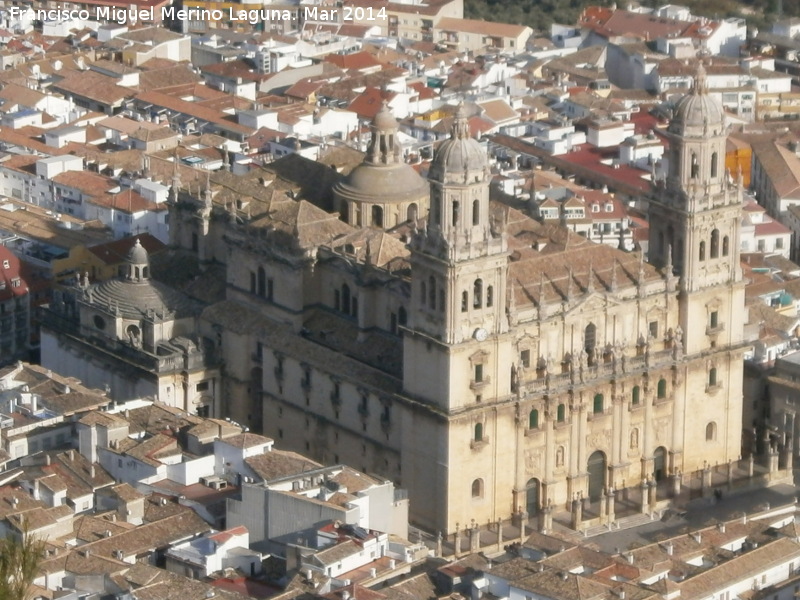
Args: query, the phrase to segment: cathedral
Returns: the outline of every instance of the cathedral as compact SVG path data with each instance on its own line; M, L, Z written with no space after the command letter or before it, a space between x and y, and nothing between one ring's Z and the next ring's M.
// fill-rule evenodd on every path
M707 464L723 463L740 456L744 293L738 254L742 188L723 168L727 127L722 107L708 95L702 70L692 91L677 104L669 128L669 171L648 200L651 222L650 257L591 242L553 223L542 223L489 197L491 175L486 151L470 135L464 106L455 113L450 137L437 148L426 180L402 160L397 123L385 106L375 117L365 161L311 202L276 174L243 180L223 171L212 174L204 194L188 194L174 177L170 221L172 244L196 250L202 260L226 264L226 298L205 308L198 323L204 346L223 358L215 416L228 416L275 439L278 446L326 463L342 463L393 479L410 497L412 522L447 534L472 522L495 522L523 512L534 515L547 505L566 507L575 498L599 499L608 490L671 478L676 481ZM331 180L330 167L308 167L304 177L311 183Z

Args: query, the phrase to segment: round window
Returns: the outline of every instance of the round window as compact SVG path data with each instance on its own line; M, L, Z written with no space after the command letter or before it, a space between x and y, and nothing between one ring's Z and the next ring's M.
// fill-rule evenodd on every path
M106 324L104 319L99 315L94 315L93 320L95 327L101 330L105 328Z

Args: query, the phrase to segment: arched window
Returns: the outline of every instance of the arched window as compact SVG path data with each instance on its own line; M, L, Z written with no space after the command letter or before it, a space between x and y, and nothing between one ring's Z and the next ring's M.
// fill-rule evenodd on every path
M640 402L640 386L637 385L632 388L631 401L633 405L638 405Z
M594 396L593 407L593 413L598 414L603 413L604 409L604 399L603 394L597 394Z
M716 438L716 423L712 421L707 424L706 429L706 441L714 441Z
M486 306L488 307L492 307L493 305L493 286L487 286L486 299Z
M263 297L265 296L266 292L266 282L265 271L263 267L259 266L257 273L257 295Z
M431 211L433 214L433 222L437 225L441 225L441 195L437 192L433 192L431 200Z
M471 490L473 498L479 498L483 497L483 479L475 479L472 483Z
M398 311L398 321L399 325L403 326L407 325L407 312L405 308L401 306Z
M483 441L483 424L481 423L476 423L474 429L474 440L475 442L479 442Z
M452 204L452 224L455 228L458 224L460 209L460 205L458 200L454 200Z
M722 256L728 256L729 252L729 237L724 235L723 239L722 252Z
M692 151L691 156L691 178L696 179L699 175L699 165L696 153Z
M480 202L477 198L473 201L472 212L472 225L480 225Z
M566 410L566 406L563 403L558 405L557 410L557 422L562 423L565 421Z
M584 334L584 348L586 352L589 357L591 363L593 356L596 344L596 326L592 323L591 323L585 327Z
M434 277L430 276L428 281L429 287L429 306L432 310L436 308L436 283Z
M705 241L701 241L699 245L699 260L704 262L705 258L705 252L706 246Z
M719 230L715 229L711 232L710 249L710 259L718 258L719 254Z
M440 288L439 293L439 310L444 313L445 307L445 298L444 289Z
M474 283L473 298L473 307L477 309L482 307L483 284L481 279L477 279Z
M375 227L383 227L383 208L377 205L373 205L371 210L372 216L372 225Z
M710 174L711 178L717 177L718 163L718 156L716 152L714 152L711 157Z
M539 417L538 410L534 409L529 412L529 429L534 429L538 428L539 424Z
M709 370L708 377L708 383L709 387L712 387L717 385L717 370L714 366Z
M667 392L667 381L663 378L658 381L657 388L657 398L662 399L666 398Z
M467 312L468 308L468 292L463 290L462 295L461 308L462 312Z
M407 221L412 222L416 221L418 214L418 208L416 203L413 203L408 206L407 211Z
M343 283L341 295L342 303L342 312L350 315L351 309L351 292L349 286Z

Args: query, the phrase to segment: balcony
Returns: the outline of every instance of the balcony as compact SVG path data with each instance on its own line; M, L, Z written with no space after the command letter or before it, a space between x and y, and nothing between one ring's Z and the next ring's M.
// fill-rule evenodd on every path
M479 440L472 439L470 442L470 448L475 451L479 451L488 445L489 438L485 436Z
M569 372L563 373L550 373L544 372L542 376L519 384L524 392L531 394L556 393L577 387L594 385L595 381L599 379L611 379L617 376L626 376L645 372L650 370L673 365L675 361L672 348L635 356L626 356L607 362L603 362L580 369L573 366ZM541 371L537 369L537 375L542 375Z
M360 403L357 409L358 413L361 417L365 419L368 418L369 414L369 409L368 405L364 403Z
M478 381L472 380L470 383L470 389L474 391L478 391L482 390L491 382L491 378L487 376Z

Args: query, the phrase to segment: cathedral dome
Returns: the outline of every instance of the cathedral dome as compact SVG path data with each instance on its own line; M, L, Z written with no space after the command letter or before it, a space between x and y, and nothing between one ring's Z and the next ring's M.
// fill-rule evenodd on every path
M451 138L440 144L433 159L429 174L430 179L443 182L449 176L456 176L462 179L466 173L483 172L489 167L486 152L478 142L470 136L468 122L464 105L460 104L456 113L451 133Z
M161 314L172 313L178 318L194 314L196 306L192 300L180 292L164 284L149 279L143 282L136 282L129 280L112 279L90 286L88 293L93 305L100 306L110 313L118 312L123 318L134 319L140 319L147 316L149 312L154 311Z
M149 255L138 239L127 255L124 267L126 272L122 278L104 281L90 286L86 292L91 304L100 306L110 313L117 313L124 318L137 319L147 316L148 312L154 311L161 314L174 313L179 317L195 312L196 304L188 297L167 285L150 279L150 271Z
M710 133L720 134L725 124L725 115L722 105L707 93L706 71L701 62L697 70L692 91L681 99L676 106L668 130L672 133L680 135L693 135L704 136Z
M137 238L134 245L133 245L126 258L126 263L129 265L149 265L149 255L146 249L141 244L140 240Z
M418 201L429 194L428 184L415 169L403 161L401 147L397 138L399 126L385 102L371 123L371 139L364 162L358 166L341 182L334 187L334 194L346 200L382 204L410 201Z

